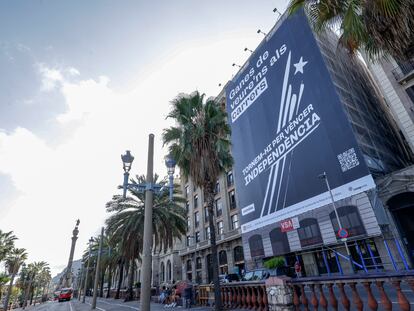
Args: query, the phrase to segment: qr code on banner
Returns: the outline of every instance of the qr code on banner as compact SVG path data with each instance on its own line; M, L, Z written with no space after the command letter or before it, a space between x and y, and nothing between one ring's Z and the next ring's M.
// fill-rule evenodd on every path
M344 172L353 168L359 165L359 161L358 159L355 151L354 148L350 148L350 149L342 153L337 156L339 162L341 166L342 172Z

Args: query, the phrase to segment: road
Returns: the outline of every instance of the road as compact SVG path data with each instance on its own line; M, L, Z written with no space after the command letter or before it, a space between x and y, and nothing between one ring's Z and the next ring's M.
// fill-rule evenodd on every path
M71 301L67 302L62 302L60 303L56 301L52 302L49 302L26 308L26 311L91 311L91 299L87 298L85 304L81 303L76 298ZM133 301L125 303L121 300L107 299L98 299L96 311L135 311L139 310L139 301ZM151 311L159 311L172 310L169 308L164 308L164 306L159 304L151 303ZM201 307L190 308L193 311L203 311L212 310L211 308ZM181 307L171 308L174 309L184 309ZM22 309L15 309L15 311L22 311Z

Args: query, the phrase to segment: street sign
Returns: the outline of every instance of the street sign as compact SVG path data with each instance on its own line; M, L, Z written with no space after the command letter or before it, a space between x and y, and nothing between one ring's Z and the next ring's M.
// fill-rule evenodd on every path
M344 228L340 228L338 231L338 233L337 233L340 238L342 239L346 239L349 235L348 231Z

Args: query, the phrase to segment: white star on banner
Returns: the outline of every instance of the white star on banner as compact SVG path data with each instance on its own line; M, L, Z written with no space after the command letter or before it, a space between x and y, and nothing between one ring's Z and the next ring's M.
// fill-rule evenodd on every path
M308 62L303 60L303 57L301 57L298 63L293 64L296 70L295 71L294 75L299 72L303 74L303 68Z

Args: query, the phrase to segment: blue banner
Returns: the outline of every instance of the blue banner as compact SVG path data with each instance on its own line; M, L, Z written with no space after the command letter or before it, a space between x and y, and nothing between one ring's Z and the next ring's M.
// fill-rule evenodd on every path
M267 36L233 80L226 85L227 107L232 133L232 150L235 161L234 170L238 204L241 210L242 232L248 232L283 220L330 203L331 200L325 182L317 177L326 171L336 201L373 188L375 184L366 166L319 48L304 14L301 12L286 19L277 30Z

